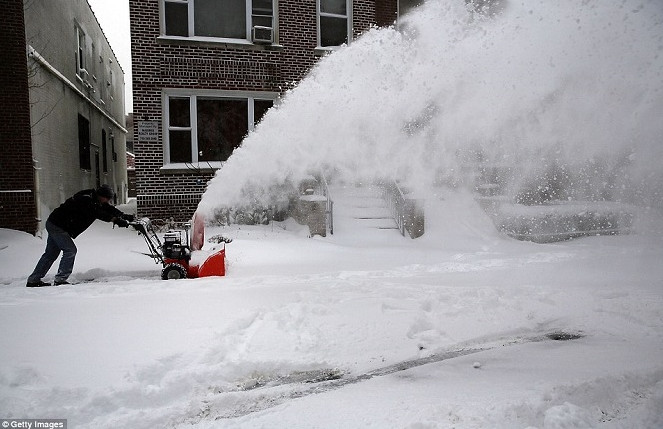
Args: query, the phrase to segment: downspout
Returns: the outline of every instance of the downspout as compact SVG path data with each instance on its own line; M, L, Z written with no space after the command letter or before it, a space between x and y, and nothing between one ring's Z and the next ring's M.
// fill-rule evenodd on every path
M39 171L42 169L37 165L39 165L39 161L33 158L34 182L34 197L36 208L36 220L38 224L37 231L35 235L41 238L42 224L41 213L40 190L40 180Z

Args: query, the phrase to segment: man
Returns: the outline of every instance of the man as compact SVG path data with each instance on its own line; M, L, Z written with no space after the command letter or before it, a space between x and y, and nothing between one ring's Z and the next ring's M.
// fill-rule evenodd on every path
M72 271L77 250L73 240L90 226L97 219L108 222L112 222L121 227L127 227L133 216L125 214L108 203L114 197L114 193L108 185L103 185L97 189L90 189L81 191L68 199L51 213L46 222L48 237L45 251L38 262L33 272L27 279L27 287L51 286L42 280L61 252L63 253L53 285L69 284L67 280Z

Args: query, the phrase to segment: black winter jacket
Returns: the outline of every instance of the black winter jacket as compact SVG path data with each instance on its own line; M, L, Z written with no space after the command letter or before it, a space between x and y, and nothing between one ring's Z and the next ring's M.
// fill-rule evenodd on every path
M75 238L83 232L97 219L108 222L123 215L121 211L107 203L103 204L99 202L96 193L94 189L87 189L79 192L68 199L53 211L49 217L48 221L68 232L71 237Z

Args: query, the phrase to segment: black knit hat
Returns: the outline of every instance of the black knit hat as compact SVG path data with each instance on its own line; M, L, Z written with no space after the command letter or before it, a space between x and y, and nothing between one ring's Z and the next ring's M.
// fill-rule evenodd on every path
M96 194L101 197L105 197L106 198L111 199L114 197L114 193L110 186L106 184L105 184L101 186L96 190Z

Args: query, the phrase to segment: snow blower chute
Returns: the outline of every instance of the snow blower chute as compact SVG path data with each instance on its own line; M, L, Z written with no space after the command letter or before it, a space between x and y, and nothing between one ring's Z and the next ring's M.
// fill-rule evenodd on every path
M161 263L163 267L161 277L165 280L225 275L225 244L232 240L223 239L223 249L208 251L202 249L204 242L204 220L202 216L195 214L191 224L185 224L184 230L168 230L163 237L163 243L159 238L149 218L143 218L129 224L144 238L150 252L145 254L154 259L156 263ZM189 233L191 229L191 236L189 241Z

